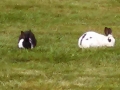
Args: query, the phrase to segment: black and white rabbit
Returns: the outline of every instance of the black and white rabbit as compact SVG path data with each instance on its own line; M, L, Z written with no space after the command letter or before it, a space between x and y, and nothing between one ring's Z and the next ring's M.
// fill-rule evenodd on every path
M31 49L35 47L37 42L37 41L34 35L31 31L32 30L27 30L29 31L21 31L21 35L19 37L18 43L18 47L21 48Z
M78 45L80 48L84 48L97 47L107 46L108 47L113 47L115 43L115 39L112 35L112 31L111 28L109 28L105 27L104 31L105 35L100 34L93 31L89 31L85 33L80 37L78 41Z

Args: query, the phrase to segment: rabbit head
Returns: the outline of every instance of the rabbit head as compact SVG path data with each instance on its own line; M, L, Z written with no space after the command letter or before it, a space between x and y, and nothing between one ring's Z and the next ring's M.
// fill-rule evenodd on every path
M107 40L106 42L106 46L114 46L115 42L115 38L113 37L111 28L109 28L105 27L104 32L106 36Z

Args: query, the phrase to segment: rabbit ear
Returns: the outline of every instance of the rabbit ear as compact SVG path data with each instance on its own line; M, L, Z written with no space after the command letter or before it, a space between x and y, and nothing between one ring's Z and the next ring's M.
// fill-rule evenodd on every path
M21 36L20 34L18 42L19 41L21 40L19 39L23 39L24 37L24 33L25 32L21 31Z
M112 32L111 28L109 28L105 27L104 32L106 36L107 36L112 33Z
M111 28L108 28L108 34L112 34L112 32Z
M21 35L25 34L23 33L25 32L21 31Z
M108 35L108 29L109 28L105 27L104 32L107 37Z

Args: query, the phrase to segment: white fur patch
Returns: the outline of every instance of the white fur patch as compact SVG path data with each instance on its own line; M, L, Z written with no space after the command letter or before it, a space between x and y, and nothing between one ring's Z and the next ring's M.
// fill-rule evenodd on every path
M33 46L31 38L29 38L29 42L31 43L31 48L32 50Z
M23 45L23 43L24 39L21 39L18 44L19 49L20 48L24 48Z

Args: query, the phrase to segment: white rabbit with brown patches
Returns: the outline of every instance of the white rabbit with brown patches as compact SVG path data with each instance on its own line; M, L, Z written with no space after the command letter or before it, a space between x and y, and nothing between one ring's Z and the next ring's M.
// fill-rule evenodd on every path
M85 33L80 37L78 41L78 45L80 48L84 48L97 47L104 47L102 46L113 47L115 44L115 38L113 37L111 28L104 27L106 28L104 29L105 35L103 35L93 31L89 31Z

